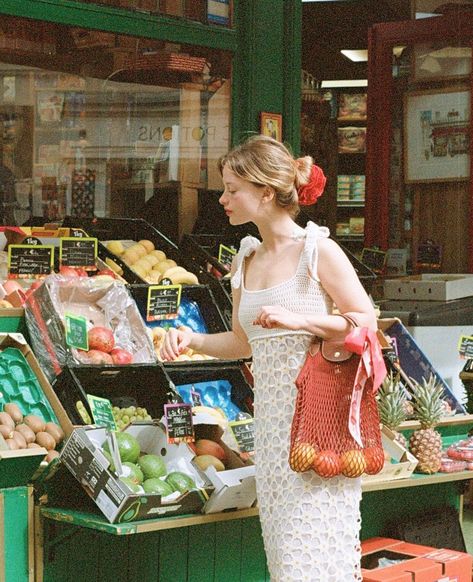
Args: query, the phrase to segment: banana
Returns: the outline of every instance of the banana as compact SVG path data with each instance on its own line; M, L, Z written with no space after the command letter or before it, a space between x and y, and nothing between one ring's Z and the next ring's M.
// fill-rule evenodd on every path
M196 275L187 271L185 272L178 272L171 276L170 278L173 284L178 285L176 284L187 285L198 285L199 283L198 279Z
M183 267L179 266L175 266L168 269L162 274L162 278L171 278L173 274L180 272L188 272Z

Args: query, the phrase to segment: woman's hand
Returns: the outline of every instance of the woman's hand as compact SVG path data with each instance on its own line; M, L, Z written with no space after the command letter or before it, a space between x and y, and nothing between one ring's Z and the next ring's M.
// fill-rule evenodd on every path
M160 354L163 361L173 361L189 347L192 338L193 332L190 328L182 329L169 328L164 338L163 344L161 348Z
M298 330L303 329L306 322L304 316L291 312L280 306L263 306L260 312L253 322L253 325L259 325L264 328L282 328L292 330Z

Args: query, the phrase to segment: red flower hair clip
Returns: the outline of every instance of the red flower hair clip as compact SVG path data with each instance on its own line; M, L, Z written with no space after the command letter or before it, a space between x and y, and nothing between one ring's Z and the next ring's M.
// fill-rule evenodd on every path
M298 189L298 200L300 205L304 206L314 204L323 193L327 179L322 169L318 166L314 164L312 167L309 182Z

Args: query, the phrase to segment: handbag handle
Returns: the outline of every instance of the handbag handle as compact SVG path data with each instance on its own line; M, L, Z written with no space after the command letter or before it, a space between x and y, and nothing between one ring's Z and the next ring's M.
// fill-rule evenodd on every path
M344 347L344 340L340 341L333 341L321 340L314 343L309 347L309 354L314 357L320 349L323 358L331 362L342 362L347 360L354 354L345 348ZM359 327L358 323L352 316L344 314L338 313L334 314L344 318L351 326L353 328Z

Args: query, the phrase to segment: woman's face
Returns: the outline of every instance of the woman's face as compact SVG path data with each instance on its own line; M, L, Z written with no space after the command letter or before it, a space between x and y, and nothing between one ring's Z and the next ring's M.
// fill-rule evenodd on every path
M261 201L263 193L263 186L258 186L246 180L239 177L231 170L227 166L223 166L222 177L224 187L224 191L219 199L219 203L224 207L225 212L229 218L230 224L235 225L244 224L255 220L260 209Z

